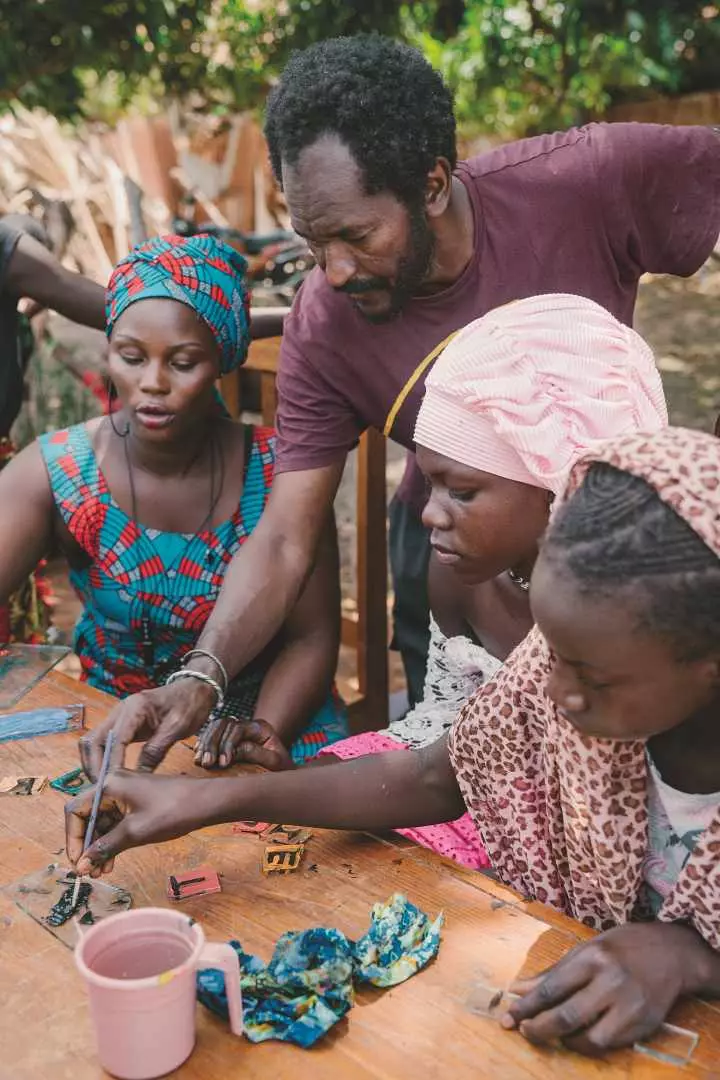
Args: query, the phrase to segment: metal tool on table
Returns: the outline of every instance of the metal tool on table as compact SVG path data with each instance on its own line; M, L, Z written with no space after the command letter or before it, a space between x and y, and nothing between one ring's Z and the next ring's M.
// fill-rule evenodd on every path
M104 787L109 769L114 741L114 730L111 730L108 735L100 771L97 782L83 844L83 855L91 845L96 825ZM73 906L76 904L83 876L77 875L73 891Z

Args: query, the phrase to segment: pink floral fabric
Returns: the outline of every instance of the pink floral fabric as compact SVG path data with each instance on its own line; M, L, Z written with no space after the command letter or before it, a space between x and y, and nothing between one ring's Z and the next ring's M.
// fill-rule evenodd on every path
M503 881L528 896L539 899L597 929L606 929L648 912L642 886L643 861L648 849L647 771L644 742L625 743L583 737L561 717L543 691L550 665L547 645L536 627L506 662L495 680L481 689L462 710L450 736L450 755L467 807L480 832L495 870ZM573 469L565 498L576 490L590 465L601 460L646 480L720 558L720 443L708 434L671 428L650 436L634 435L610 442L582 459ZM688 920L713 948L720 948L720 812L703 834L658 913L660 920Z

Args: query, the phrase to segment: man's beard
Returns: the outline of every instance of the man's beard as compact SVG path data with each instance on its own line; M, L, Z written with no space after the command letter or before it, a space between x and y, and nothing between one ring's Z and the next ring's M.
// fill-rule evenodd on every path
M411 298L418 293L431 268L435 249L435 237L429 226L422 206L409 206L408 210L410 226L408 248L399 263L397 277L394 285L387 278L374 278L355 283L351 282L337 290L351 296L372 291L384 291L390 294L390 305L386 311L376 314L361 313L368 322L381 323L393 320L403 309Z

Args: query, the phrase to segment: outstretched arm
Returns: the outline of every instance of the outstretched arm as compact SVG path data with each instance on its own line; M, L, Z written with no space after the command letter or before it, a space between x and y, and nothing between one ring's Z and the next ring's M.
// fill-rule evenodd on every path
M127 848L172 839L203 826L238 820L251 819L294 823L309 826L370 831L443 822L457 818L465 809L449 758L446 738L418 752L394 752L356 759L323 768L204 780L163 776L151 776L120 769L111 774L105 786L98 829L100 836L81 859L83 839L92 801L92 792L85 793L66 805L67 853L81 872L101 872L103 865Z

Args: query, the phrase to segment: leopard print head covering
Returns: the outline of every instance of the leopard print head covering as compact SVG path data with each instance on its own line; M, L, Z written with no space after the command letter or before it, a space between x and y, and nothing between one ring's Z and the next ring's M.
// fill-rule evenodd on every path
M609 441L580 458L572 470L563 498L566 502L581 484L589 468L596 463L603 462L644 480L699 536L720 559L720 442L716 437L702 432L680 428L666 428L650 435L633 434Z

